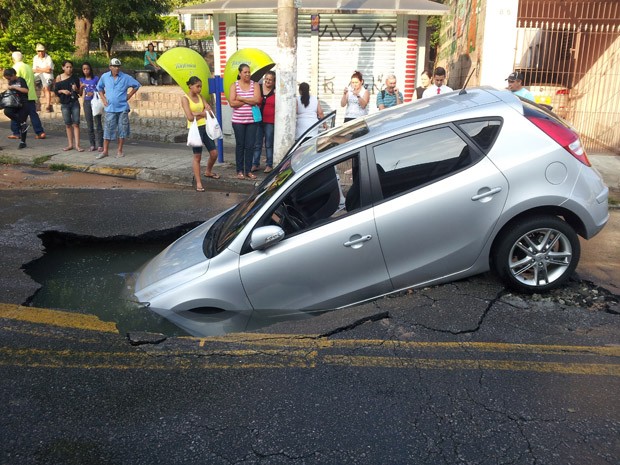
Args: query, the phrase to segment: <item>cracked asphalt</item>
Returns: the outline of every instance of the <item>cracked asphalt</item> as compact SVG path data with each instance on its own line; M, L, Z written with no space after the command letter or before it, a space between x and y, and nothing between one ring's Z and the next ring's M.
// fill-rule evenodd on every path
M37 287L20 268L42 253L39 234L51 230L89 236L116 238L137 236L203 220L237 201L238 194L217 192L42 189L4 192L0 201L0 237L2 302L0 317L0 464L287 464L616 464L620 455L620 406L616 399L620 386L619 297L597 282L585 280L581 271L566 287L547 295L526 296L510 293L490 274L436 287L422 289L302 321L282 322L255 332L208 338L167 338L145 333L118 334L114 326L88 315L21 307Z

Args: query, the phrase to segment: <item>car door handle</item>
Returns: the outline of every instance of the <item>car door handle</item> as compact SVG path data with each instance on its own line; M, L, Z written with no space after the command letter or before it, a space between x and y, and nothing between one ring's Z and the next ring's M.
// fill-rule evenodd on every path
M486 190L475 195L470 199L474 201L478 200L494 195L502 191L502 187L494 187L496 188Z
M354 239L352 239L344 243L343 245L347 247L351 247L356 248L355 246L359 246L364 242L366 242L372 239L372 235L356 236L358 235L352 237L357 237Z

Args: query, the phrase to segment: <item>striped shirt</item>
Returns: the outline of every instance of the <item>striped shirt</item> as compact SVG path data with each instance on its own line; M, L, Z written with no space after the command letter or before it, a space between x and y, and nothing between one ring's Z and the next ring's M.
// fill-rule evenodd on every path
M250 124L254 122L251 105L245 104L237 108L233 108L232 117L231 121L233 123ZM235 86L236 92L239 97L247 99L252 99L254 96L254 81L250 81L250 89L246 91L242 90L239 85L239 81L235 81Z

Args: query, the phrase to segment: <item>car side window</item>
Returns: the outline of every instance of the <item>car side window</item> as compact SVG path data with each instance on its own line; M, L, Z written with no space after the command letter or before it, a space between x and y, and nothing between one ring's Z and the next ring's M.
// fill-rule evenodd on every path
M463 130L485 153L488 153L496 139L501 127L502 122L499 120L483 120L481 121L474 121L458 123L459 128Z
M282 227L287 236L298 233L317 226L334 220L358 209L361 207L359 160L359 154L350 157L322 168L309 176L292 189L271 213L268 224L274 224Z
M450 127L441 127L396 139L374 147L374 154L378 178L383 197L387 199L452 174L480 160L478 154L472 151L467 143Z

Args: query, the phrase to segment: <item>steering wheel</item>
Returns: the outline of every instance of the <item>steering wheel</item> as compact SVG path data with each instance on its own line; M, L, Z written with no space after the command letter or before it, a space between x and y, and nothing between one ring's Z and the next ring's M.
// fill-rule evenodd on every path
M307 227L307 225L302 214L293 206L289 204L284 203L275 211L293 228L293 232L301 230Z

